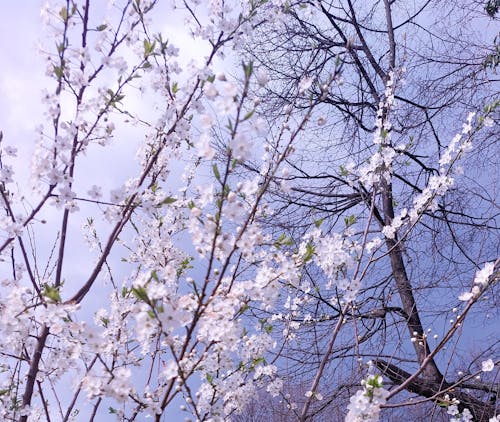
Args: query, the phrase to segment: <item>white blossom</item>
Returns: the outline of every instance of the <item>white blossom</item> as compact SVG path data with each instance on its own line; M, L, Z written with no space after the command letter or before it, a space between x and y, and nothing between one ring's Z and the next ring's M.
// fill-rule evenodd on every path
M481 370L484 372L490 372L494 369L494 365L495 366L493 361L491 358L484 361L481 364Z

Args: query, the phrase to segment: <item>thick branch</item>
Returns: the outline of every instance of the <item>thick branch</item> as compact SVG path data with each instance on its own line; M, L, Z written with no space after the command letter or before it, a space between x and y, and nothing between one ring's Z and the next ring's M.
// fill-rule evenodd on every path
M392 239L386 238L386 245L388 250L392 272L398 291L403 308L408 316L407 321L407 326L410 337L423 336L424 330L420 318L416 302L413 293L413 288L407 274L400 245L396 238ZM394 213L392 191L392 184L385 182L383 188L382 197L384 216L384 225L390 225L394 217ZM436 383L442 383L443 376L433 359L428 362L423 371L424 377L429 379ZM422 365L425 359L430 353L429 347L427 341L415 341L413 344L416 352L418 363Z

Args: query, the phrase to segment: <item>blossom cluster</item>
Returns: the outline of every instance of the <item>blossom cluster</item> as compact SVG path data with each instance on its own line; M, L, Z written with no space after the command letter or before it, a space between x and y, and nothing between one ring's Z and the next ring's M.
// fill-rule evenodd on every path
M480 271L478 270L474 279L474 284L471 291L462 293L459 297L459 300L463 301L467 301L480 296L481 292L485 290L490 282L490 277L493 273L495 269L495 263L491 262L487 262Z
M345 422L357 422L366 421L377 422L379 419L381 405L385 404L386 398L389 393L386 389L383 388L383 378L379 375L370 375L364 380L362 382L363 389L356 392L354 396L351 397L348 407L348 414L346 415Z

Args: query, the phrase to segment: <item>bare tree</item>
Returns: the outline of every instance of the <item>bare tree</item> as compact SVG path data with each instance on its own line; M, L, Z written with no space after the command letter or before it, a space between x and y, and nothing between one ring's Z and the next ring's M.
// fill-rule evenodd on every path
M283 249L292 252L311 221L317 221L325 232L335 232L340 227L351 226L358 239L363 239L363 227L374 234L391 225L405 207L409 209L433 176L437 175L444 151L470 111L495 108L497 103L494 16L482 3L438 1L399 2L386 0L370 3L347 0L343 1L290 2L285 5L281 25L266 25L264 17L248 53L269 76L266 117L279 120L280 105L288 103L294 87L306 77L315 82L302 96L304 109L313 97L323 104L313 117L317 123L304 137L281 180L288 188L277 185L273 193L276 206L267 223L270 230L288 240ZM348 310L335 304L321 274L312 265L304 277L304 287L292 289L284 310L289 317L281 325L301 325L296 331L297 341L291 341L280 353L284 377L320 386L335 403L343 399L337 393L347 372L364 370L357 360L370 361L388 378L406 405L431 402L445 405L450 397L460 401L460 409L468 408L478 422L494 417L499 383L475 380L481 360L498 354L498 339L490 338L476 351L467 338L473 334L472 324L482 324L485 336L497 315L498 295L494 292L468 310L472 323L462 326L464 314L457 316L459 290L469 286L484 262L498 262L498 138L494 124L473 140L482 146L466 158L464 167L472 169L416 223L411 233L400 232L384 237L385 249L363 275L365 282L355 304ZM381 148L393 148L400 158L392 164L391 175L373 186L351 181L350 174ZM316 405L298 395L298 420L317 419L332 407ZM387 84L394 72L396 107L385 108ZM446 341L433 340L434 333L448 332L449 322L455 328ZM374 145L375 121L382 121L383 139ZM301 311L291 312L290 297L295 298ZM338 81L325 91L324 85L332 76ZM341 320L343 334L331 340ZM435 417L436 409L426 407L426 414ZM352 161L351 169L345 167L346 156ZM466 361L475 362L465 369Z

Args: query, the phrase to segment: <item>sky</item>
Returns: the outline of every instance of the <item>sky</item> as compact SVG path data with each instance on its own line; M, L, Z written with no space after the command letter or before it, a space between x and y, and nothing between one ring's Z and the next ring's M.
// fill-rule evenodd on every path
M14 144L23 154L28 151L33 140L33 130L36 124L42 120L43 108L39 100L41 87L45 85L43 59L37 53L37 41L41 33L40 8L40 1L23 0L21 8L17 2L4 1L0 3L0 15L2 19L2 25L0 25L0 55L1 59L0 82L0 129L4 134L4 142Z

